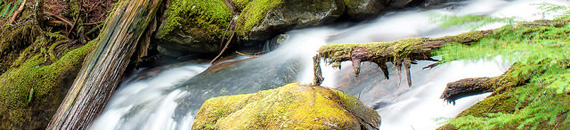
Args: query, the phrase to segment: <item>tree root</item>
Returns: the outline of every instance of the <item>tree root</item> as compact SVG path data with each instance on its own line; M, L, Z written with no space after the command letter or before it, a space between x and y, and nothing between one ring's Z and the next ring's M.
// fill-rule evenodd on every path
M430 57L432 57L431 52L442 47L446 44L451 43L457 43L469 45L474 42L476 42L480 39L491 35L493 31L487 30L489 31L477 31L439 38L409 38L391 42L380 42L356 44L335 44L322 46L318 51L318 53L315 57L315 59L323 58L324 59L335 68L341 68L340 63L344 61L352 61L355 74L355 78L358 78L361 62L366 61L376 63L382 71L385 77L388 78L388 69L386 63L391 61L396 67L401 80L401 70L403 67L406 73L408 86L412 86L410 67L418 60L435 60ZM313 84L320 85L323 79L319 71L320 71L320 60L315 60L314 61L315 80L314 80Z

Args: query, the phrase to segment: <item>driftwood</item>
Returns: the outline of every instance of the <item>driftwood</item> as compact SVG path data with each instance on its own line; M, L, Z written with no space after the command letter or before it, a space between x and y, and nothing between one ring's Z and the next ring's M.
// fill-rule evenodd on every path
M128 65L138 43L150 22L155 18L156 11L161 4L162 0L144 0L136 1L132 0L123 2L114 9L114 13L110 16L105 24L105 28L96 40L98 48L92 52L84 64L81 70L56 113L53 117L47 129L87 129L88 125L100 114L107 103L118 84L122 74Z
M468 45L492 34L492 31L488 30L489 31L475 31L454 36L450 36L439 38L409 38L391 42L361 43L363 44L335 44L322 46L318 51L318 53L314 58L314 68L315 73L313 85L314 84L319 86L324 78L322 76L320 72L320 58L325 59L327 63L331 64L335 67L340 68L340 63L344 61L352 61L355 74L355 78L357 78L360 72L360 68L361 62L367 61L376 63L383 72L385 77L388 78L389 73L386 64L387 62L391 62L396 66L400 79L402 66L406 72L407 82L410 87L412 85L411 80L410 68L411 64L415 64L415 60L432 60L432 51L440 48L449 43L459 43Z

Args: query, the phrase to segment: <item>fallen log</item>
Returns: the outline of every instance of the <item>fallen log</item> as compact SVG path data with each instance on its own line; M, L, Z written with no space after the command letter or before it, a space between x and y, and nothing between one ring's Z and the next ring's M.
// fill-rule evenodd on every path
M489 92L493 92L492 96L493 95L499 94L510 88L522 85L528 82L533 76L538 75L543 73L547 67L535 67L532 65L526 65L518 63L515 63L504 73L502 75L495 77L489 77L469 78L460 80L453 82L447 84L446 88L440 97L449 103L455 104L456 100L464 97Z
M360 68L361 62L367 61L376 63L382 71L385 77L388 78L389 73L386 64L387 62L391 62L396 66L400 79L402 66L406 72L407 82L410 87L412 85L411 81L410 66L418 60L435 60L431 58L432 56L432 51L436 50L449 43L458 43L468 45L478 41L483 38L492 35L491 29L486 31L475 31L461 34L454 36L448 36L440 38L411 38L403 39L391 42L379 42L355 44L334 44L322 46L318 51L318 53L315 57L314 64L314 80L313 84L318 85L324 80L320 72L320 58L325 59L325 62L331 64L336 68L341 68L340 63L344 61L352 61L355 74L355 78L357 78L360 72Z
M118 84L122 74L129 63L131 58L142 35L148 28L149 23L155 18L156 11L161 4L162 0L143 0L137 1L131 0L122 2L114 9L114 13L108 18L105 24L105 28L101 33L97 39L97 44L98 48L90 54L89 58L87 59L62 103L46 129L58 130L63 129L87 129L88 125L100 114L107 103Z

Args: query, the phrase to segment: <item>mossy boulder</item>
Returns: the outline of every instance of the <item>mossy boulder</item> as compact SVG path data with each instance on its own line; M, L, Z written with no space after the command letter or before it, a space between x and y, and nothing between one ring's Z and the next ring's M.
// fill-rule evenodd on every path
M378 129L381 119L377 112L362 103L356 98L338 91L318 86L301 85L297 83L292 83L276 89L261 91L257 93L231 96L218 97L207 100L203 105L194 120L193 129Z
M157 31L156 36L159 41L159 46L172 51L190 51L200 53L209 53L218 51L219 45L218 45L222 35L225 31L232 15L231 10L227 8L223 0L171 0L169 7L165 10L164 17L165 19Z
M256 40L261 41L269 39L279 34L292 29L296 29L320 25L334 21L344 13L345 6L343 0L253 0L249 1L243 0L232 0L237 12L234 13L226 4L223 0L172 0L170 5L166 10L164 14L164 19L155 36L161 49L162 53L170 54L170 56L178 56L193 53L216 53L221 50L221 41L223 38L227 39L230 35L229 27L232 20L236 23L235 28L236 36L241 40ZM181 53L167 53L167 51L176 51Z
M35 50L40 48L36 42L35 44L27 48L20 54L19 61L14 62L13 66L0 76L0 129L44 129L48 124L49 120L56 111L61 102L64 98L67 90L73 81L83 62L83 60L91 51L95 44L88 44L76 49L70 50L61 50L64 55L60 58L53 61L49 61L50 55L56 54L44 54L39 51Z

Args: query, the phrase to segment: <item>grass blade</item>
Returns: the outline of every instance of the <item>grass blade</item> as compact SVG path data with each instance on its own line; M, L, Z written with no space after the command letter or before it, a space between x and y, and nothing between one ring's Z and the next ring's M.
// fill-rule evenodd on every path
M6 5L5 6L3 9L1 15L0 13L0 17L5 17L7 12L8 12L9 8L10 7L12 3L10 3Z
M13 7L12 5L12 9L8 12L7 17L11 16L17 7L16 5L17 5L16 3Z

